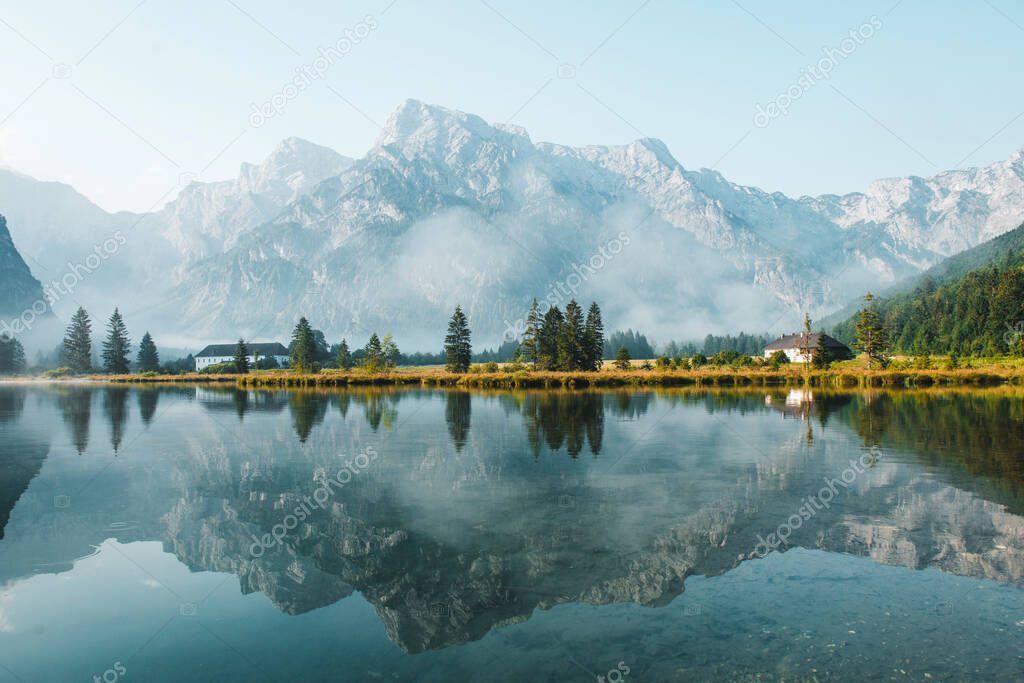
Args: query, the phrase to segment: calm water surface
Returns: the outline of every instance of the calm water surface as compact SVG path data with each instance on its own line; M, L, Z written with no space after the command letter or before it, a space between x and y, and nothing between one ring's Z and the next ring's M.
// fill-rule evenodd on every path
M337 393L240 392L221 388L20 387L0 386L0 681L577 681L1024 680L1024 396L1011 392L803 395L798 392L490 393L378 390Z

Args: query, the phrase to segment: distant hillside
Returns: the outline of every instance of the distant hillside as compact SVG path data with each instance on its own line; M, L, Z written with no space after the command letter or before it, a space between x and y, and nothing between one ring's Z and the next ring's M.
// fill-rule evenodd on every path
M892 342L892 351L900 353L928 353L993 354L1006 353L1014 340L1013 331L1024 333L1024 224L1014 230L943 261L902 287L879 298L877 304ZM856 311L864 302L854 302L845 309L847 317L833 329L835 336L850 343L855 335Z
M30 310L35 306L42 309L34 315L49 315L49 307L44 298L41 283L33 277L29 268L13 243L7 225L6 218L0 214L0 314L6 323L8 319L20 317L26 310ZM5 326L0 332L8 331Z

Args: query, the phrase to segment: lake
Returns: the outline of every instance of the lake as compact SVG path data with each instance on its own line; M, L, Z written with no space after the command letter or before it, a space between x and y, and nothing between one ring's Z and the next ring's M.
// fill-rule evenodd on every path
M374 389L332 392L248 392L224 388L0 385L0 681L601 681L1024 680L1024 391L1010 389L846 394L776 390L600 392L477 392Z

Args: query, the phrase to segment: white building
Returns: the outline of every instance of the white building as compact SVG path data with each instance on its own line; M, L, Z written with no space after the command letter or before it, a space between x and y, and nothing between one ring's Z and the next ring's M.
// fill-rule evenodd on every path
M233 361L237 343L231 344L216 344L208 345L194 357L196 371L218 364ZM283 366L287 364L289 356L288 350L281 343L246 343L249 365L254 367L258 360L264 360L270 357L274 358L279 365Z
M834 360L845 360L852 357L852 352L845 344L824 333L813 333L808 336L803 333L794 333L780 337L764 348L764 356L767 360L777 351L784 351L790 362L801 363L811 360L821 344L827 349Z

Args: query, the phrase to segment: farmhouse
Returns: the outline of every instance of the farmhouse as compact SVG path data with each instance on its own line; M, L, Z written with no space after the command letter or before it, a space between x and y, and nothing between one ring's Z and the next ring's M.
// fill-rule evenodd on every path
M234 360L234 355L237 343L228 344L213 344L207 346L195 356L195 370L199 371L209 366ZM270 357L274 358L278 364L283 366L287 363L289 355L288 349L278 342L271 343L247 343L248 358L250 365L254 365L259 360L264 360Z
M764 352L764 357L769 358L777 351L783 351L791 362L801 363L811 360L822 342L830 352L833 359L842 360L852 358L852 351L843 343L824 333L813 333L809 335L802 333L794 333L789 335L785 335L766 346Z

